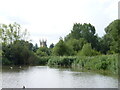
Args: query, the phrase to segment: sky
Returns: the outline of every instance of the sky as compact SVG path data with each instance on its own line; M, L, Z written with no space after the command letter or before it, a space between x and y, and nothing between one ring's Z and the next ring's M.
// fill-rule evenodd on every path
M120 0L0 0L1 3L0 8L0 23L8 24L16 22L21 25L22 28L23 26L23 29L27 29L30 34L29 38L31 39L33 44L37 43L39 47L39 40L42 39L47 39L47 42L48 48L51 43L52 43L56 44L59 40L60 37L64 37L69 34L73 27L74 23L91 23L95 27L97 35L101 37L105 34L104 29L107 26L114 20L118 18L118 1Z

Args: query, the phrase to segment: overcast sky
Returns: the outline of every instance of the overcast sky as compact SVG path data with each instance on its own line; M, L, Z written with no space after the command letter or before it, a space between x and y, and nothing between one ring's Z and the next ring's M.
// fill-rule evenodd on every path
M118 1L120 0L0 0L0 23L2 23L7 24L16 22L22 26L20 27L26 28L30 34L30 39L32 39L32 42L33 44L38 43L39 45L39 39L43 39L41 38L47 39L47 41L48 47L51 43L55 43L54 44L59 41L59 37L63 37L70 33L74 23L90 23L95 26L96 30L96 34L97 32L99 36L103 36L105 34L104 29L110 22L118 18Z

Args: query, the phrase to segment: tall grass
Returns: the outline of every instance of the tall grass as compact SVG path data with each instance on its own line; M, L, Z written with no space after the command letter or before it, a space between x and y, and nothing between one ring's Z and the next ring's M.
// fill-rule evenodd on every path
M71 68L82 70L82 69L91 70L99 70L108 71L114 74L117 74L118 72L118 55L116 54L112 55L103 55L88 57L90 56L64 56L62 57L58 56L54 56L50 57L50 59L48 61L48 65L51 66L59 66L63 67L64 66L69 67L73 67Z
M118 72L118 55L117 54L115 55L103 55L88 57L77 57L75 61L72 63L72 67L75 68L84 69L82 68L89 70L106 70L111 72L112 73L117 74Z

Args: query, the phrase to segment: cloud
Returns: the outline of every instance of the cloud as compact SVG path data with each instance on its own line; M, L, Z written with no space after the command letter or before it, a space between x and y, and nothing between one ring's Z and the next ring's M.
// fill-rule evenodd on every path
M108 6L109 7L105 9L106 14L108 15L109 19L114 20L112 19L117 19L118 15L118 1L116 1L112 3Z
M8 20L2 16L0 16L0 24L4 24L2 23L9 24L10 23L9 20Z
M26 21L24 21L26 20L16 16L13 17L11 16L7 16L7 20L14 22L16 22L20 24L21 25L30 25L30 23Z
M74 23L90 23L96 27L96 32L97 32L99 36L103 36L105 32L104 33L104 28L112 21L115 19L117 19L117 2L119 1L111 0L1 0L0 11L0 23L11 23L15 22L19 23L22 27L27 28L27 29L30 33L31 37L30 37L33 41L33 43L38 43L39 39L43 37L48 39L48 44L55 43L58 41L60 36L64 37L65 36L70 32Z

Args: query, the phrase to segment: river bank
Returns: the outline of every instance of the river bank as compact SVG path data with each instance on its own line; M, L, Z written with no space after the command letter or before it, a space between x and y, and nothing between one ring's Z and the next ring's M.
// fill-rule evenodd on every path
M112 55L102 55L87 57L89 56L53 56L43 57L39 57L34 61L35 62L30 64L31 66L42 65L47 65L53 67L68 67L74 69L72 70L81 71L89 71L106 73L106 72L110 74L118 75L118 55L116 54ZM20 65L8 64L10 65L6 65L11 67L16 66L22 66ZM3 66L6 66L4 63Z
M58 57L54 56L56 57L51 57L48 61L48 65L51 66L66 67L70 67L74 69L75 70L82 71L80 70L94 71L98 71L96 72L100 71L105 72L109 72L109 73L118 75L118 55L116 54L112 55L101 55L89 57L83 56L68 56Z

